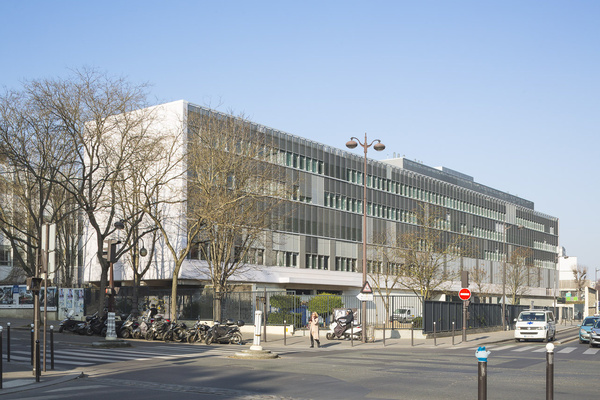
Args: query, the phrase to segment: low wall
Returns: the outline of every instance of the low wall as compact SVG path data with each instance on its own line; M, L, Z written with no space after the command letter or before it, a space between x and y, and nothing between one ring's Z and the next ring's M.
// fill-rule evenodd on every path
M33 320L34 311L33 308L26 309L20 308L8 308L6 309L0 309L0 317L4 320L10 320L11 318L18 319L28 319ZM57 311L47 311L47 320L57 320ZM44 317L44 313L42 310L40 313L42 320Z

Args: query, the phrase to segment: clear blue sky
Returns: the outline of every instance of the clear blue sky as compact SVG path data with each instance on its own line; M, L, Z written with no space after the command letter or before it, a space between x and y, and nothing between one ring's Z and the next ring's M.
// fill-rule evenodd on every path
M535 201L536 210L560 218L561 245L594 273L600 262L597 252L600 217L598 180L600 112L600 1L505 0L501 1L207 1L74 1L0 1L0 55L0 85L16 89L24 79L63 76L71 69L89 65L136 82L150 82L157 103L181 99L246 114L255 122L343 149L350 136L368 135L382 140L388 148L381 154L369 153L375 159L391 158L396 153L432 166L442 165L473 176L477 182Z

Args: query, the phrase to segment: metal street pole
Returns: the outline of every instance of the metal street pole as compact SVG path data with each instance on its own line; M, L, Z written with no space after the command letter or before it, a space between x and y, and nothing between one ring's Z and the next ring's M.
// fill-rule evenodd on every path
M346 146L351 149L355 148L359 145L363 147L364 151L363 176L363 206L362 229L362 287L364 288L367 281L367 173L367 149L373 145L373 148L377 151L381 151L385 149L385 145L378 139L374 140L369 144L367 144L367 135L365 132L364 142L361 142L357 137L351 137L351 140L346 143ZM362 300L361 303L361 320L363 327L362 338L362 342L365 343L367 330L366 319L366 301Z
M504 222L503 237L504 235L504 254L503 266L502 289L502 306L501 315L503 331L506 330L506 264L508 256L507 245L507 231L506 222Z

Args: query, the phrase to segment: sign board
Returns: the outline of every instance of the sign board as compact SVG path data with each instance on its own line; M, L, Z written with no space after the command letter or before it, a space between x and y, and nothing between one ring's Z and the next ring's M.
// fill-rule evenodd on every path
M367 282L365 282L361 291L361 293L370 294L374 293L370 285L367 280Z
M374 300L374 296L373 293L359 293L356 297L361 301L372 301Z
M462 288L459 292L459 298L464 301L469 300L471 296L471 291L467 288Z

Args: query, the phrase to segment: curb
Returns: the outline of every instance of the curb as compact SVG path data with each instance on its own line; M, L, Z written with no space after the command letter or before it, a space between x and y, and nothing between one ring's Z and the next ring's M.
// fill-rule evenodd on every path
M35 382L35 378L19 379L12 379L5 383L10 385L10 381L27 380L28 382L21 385L16 386L7 388L0 389L0 397L3 395L17 393L30 390L56 385L67 382L73 380L86 377L82 372L76 374L68 375L56 378L50 377L44 379L39 382Z

